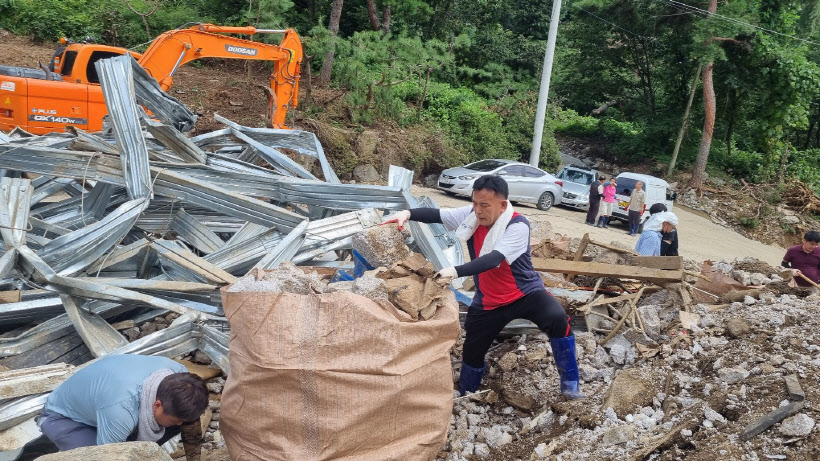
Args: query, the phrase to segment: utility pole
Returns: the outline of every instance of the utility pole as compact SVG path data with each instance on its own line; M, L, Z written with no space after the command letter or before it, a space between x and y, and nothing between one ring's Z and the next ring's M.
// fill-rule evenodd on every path
M534 127L533 143L529 163L533 166L538 167L543 133L549 88L559 21L561 6L561 0L553 0L553 4L547 46L542 71L540 88Z

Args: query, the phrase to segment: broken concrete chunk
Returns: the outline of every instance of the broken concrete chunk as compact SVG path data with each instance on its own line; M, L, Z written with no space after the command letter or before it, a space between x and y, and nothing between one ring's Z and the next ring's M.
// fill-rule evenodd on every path
M646 335L655 340L660 339L661 329L661 321L658 313L661 307L657 305L644 305L639 307L638 308L638 314L641 318Z
M352 240L353 249L357 252L373 267L391 267L395 264L411 256L410 250L404 243L405 238L403 234L395 223L387 224L373 227L353 235Z
M353 281L350 291L357 294L364 296L370 299L377 299L382 298L386 299L388 296L387 291L387 287L384 280L373 276L369 273L365 273L363 276Z
M749 372L741 367L732 368L729 367L725 368L721 368L716 371L720 380L729 384L734 384L741 381L745 379L749 376Z
M508 372L518 367L518 359L517 355L513 352L506 352L498 361L498 365L503 371Z
M43 456L38 458L38 460L45 461L74 461L78 460L89 461L172 461L172 459L156 442L126 442L124 443L118 443L84 447Z
M779 430L781 434L791 437L800 437L809 435L815 426L815 420L804 413L800 413L784 420L781 424Z
M635 408L651 405L652 398L657 392L653 387L651 381L641 374L639 370L635 369L626 369L617 375L613 381L606 395L602 406L602 410L611 407L620 418L624 418L628 414L632 413Z
M728 320L725 326L727 335L731 338L736 339L740 339L746 337L750 333L751 329L751 324L745 319L736 317Z
M289 261L284 261L274 270L264 270L256 269L238 280L228 288L228 292L286 292L305 295L324 292L328 284L316 271L307 273Z
M628 442L634 435L634 426L631 424L612 427L604 433L602 439L602 443L606 445L616 445Z

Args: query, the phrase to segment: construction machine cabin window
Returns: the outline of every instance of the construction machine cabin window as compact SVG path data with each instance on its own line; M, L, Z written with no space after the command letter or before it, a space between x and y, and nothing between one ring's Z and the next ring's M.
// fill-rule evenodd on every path
M89 59L88 64L86 68L86 73L87 79L89 83L99 83L99 77L96 70L95 63L100 60L118 56L122 54L121 53L106 51L94 51Z
M73 68L78 52L76 51L67 51L64 55L63 61L61 65L61 75L66 76L70 76L72 72Z

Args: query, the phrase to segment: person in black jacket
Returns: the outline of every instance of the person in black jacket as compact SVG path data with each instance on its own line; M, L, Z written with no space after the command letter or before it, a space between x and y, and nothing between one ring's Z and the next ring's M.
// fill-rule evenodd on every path
M605 180L605 176L600 176L597 182L593 181L590 185L589 194L589 209L586 218L586 224L591 225L595 225L600 206L600 202L603 194L603 184Z

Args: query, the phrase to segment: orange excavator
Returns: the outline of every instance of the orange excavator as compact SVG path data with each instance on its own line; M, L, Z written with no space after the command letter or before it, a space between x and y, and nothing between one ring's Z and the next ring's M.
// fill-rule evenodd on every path
M122 48L88 43L68 43L63 38L64 49L58 49L48 67L41 64L39 69L5 66L0 65L0 132L19 127L35 134L63 131L69 125L88 131L102 130L102 119L107 112L95 65L98 60L130 53L165 92L172 86L174 73L181 65L196 59L208 57L273 61L273 69L270 76L268 125L274 128L284 128L288 107L297 107L299 74L303 53L300 38L293 29L279 30L197 24L190 27L168 31L158 36L142 54ZM272 34L285 34L278 46L236 38L225 34Z

